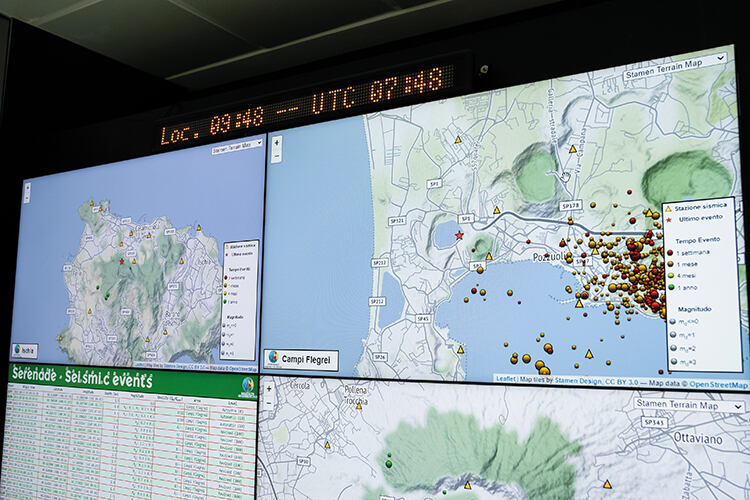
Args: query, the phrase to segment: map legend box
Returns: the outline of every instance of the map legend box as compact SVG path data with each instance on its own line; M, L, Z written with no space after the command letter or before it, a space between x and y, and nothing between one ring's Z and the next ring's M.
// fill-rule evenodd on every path
M257 239L248 241L230 242L224 244L224 254L222 284L222 300L221 327L220 360L255 360L257 331L258 284L260 243Z
M662 204L664 238L667 308L667 348L668 366L671 371L704 372L743 372L739 296L738 289L738 265L734 197L722 198Z

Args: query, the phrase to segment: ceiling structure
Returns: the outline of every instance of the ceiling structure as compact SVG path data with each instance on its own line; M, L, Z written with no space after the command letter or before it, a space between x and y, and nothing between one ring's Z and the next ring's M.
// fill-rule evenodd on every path
M0 0L0 13L15 18L138 69L194 90L207 88L410 37L555 2L560 0L357 0L345 2L336 0Z

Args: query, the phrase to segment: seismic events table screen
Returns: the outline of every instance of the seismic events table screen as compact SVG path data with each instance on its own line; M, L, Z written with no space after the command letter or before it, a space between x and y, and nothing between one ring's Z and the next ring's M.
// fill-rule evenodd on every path
M237 499L254 497L255 483L257 397L257 377L239 374L183 372L19 364L10 364L0 494L4 498L52 497L57 498L218 498Z

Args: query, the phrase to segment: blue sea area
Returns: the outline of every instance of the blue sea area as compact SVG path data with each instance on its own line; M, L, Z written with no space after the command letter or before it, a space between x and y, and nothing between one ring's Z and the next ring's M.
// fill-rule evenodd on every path
M381 272L382 279L381 290L381 296L386 297L386 306L378 308L378 325L381 329L386 327L400 318L404 308L405 300L401 286L397 280L388 272Z
M131 217L134 223L146 223L164 215L176 228L201 225L204 235L215 238L220 246L223 242L261 238L263 226L263 204L265 161L265 135L248 139L264 139L264 146L218 155L211 155L212 147L240 142L245 139L203 146L31 179L31 203L22 204L11 342L39 343L39 363L68 363L67 357L58 347L55 338L70 322L65 310L69 307L69 297L64 283L62 266L74 259L80 247L80 240L84 226L77 209L85 202L110 201L110 213L119 217ZM218 258L223 262L221 251Z
M453 220L449 221L443 222L436 226L433 232L433 241L437 248L444 249L455 245L458 240L457 239L456 234L460 232L460 227L456 221Z
M668 374L658 375L659 368L666 371L666 329L664 320L639 314L627 321L624 311L620 315L620 324L616 326L613 311L603 315L605 308L592 302L581 308L575 308L575 298L564 290L567 285L579 289L572 274L550 264L526 261L488 265L483 274L472 273L455 285L451 299L439 306L435 319L436 325L449 328L449 336L464 347L463 363L467 381L491 382L494 374L539 374L533 364L541 359L554 375L627 376L668 378ZM738 378L738 374L684 374L673 373L672 377ZM553 354L548 354L543 348L546 343L552 344ZM512 353L517 353L519 361L514 366L510 360ZM530 354L531 362L525 365L521 359L524 354ZM743 334L744 353L747 358L747 335ZM590 348L593 356L590 360L584 356ZM483 298L478 292L483 289L487 291ZM478 289L476 294L471 293L472 288ZM746 358L745 379L748 373Z
M282 135L282 162L268 164L267 181L261 342L263 349L310 349L339 351L339 372L324 372L330 375L352 376L363 351L363 339L367 337L369 320L368 296L372 295L373 214L370 183L369 160L364 124L361 115L350 118L282 131L270 136ZM322 373L295 370L288 372L298 375Z

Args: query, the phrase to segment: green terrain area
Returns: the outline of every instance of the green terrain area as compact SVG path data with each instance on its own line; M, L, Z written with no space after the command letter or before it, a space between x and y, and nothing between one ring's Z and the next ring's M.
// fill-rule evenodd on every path
M159 249L159 253L164 260L165 264L164 273L165 276L170 276L182 257L185 253L185 245L178 241L176 241L174 237L171 238L162 234L157 237L157 244Z
M472 261L485 260L488 253L492 253L493 239L491 236L483 235L479 235L473 243L473 247L475 250L472 255Z
M515 431L508 431L500 424L482 430L474 416L455 412L440 413L432 407L427 413L425 425L419 428L405 422L385 438L385 448L379 457L384 476L393 488L400 491L433 490L439 481L444 477L457 478L469 474L497 483L518 484L532 500L574 498L576 473L574 466L567 462L567 457L579 453L580 445L567 439L554 422L545 417L539 418L529 436L521 443ZM387 467L386 460L391 460L391 467Z
M723 96L719 89L720 89L735 79L734 71L726 71L715 81L711 89L710 98L710 111L708 117L708 122L716 125L720 120L729 116L737 116L737 101L735 92L725 92Z
M525 150L514 160L513 169L515 180L523 199L528 202L538 203L548 201L555 197L557 183L556 176L552 174L558 170L555 156L551 153L547 144L541 143L536 143Z
M78 211L80 218L91 227L94 234L98 234L104 226L103 218L97 213L92 212L93 204L93 200L90 201L86 202L79 206ZM109 201L104 201L99 203L103 211L107 211L109 206Z
M365 486L365 493L361 500L380 500L381 495L386 495L386 491L382 488L374 489L368 488L370 487Z
M647 169L643 174L641 185L644 195L654 209L660 209L662 203L689 200L723 197L730 193L733 182L732 175L725 167L713 159L707 151L696 150L684 152L675 153L664 158Z

